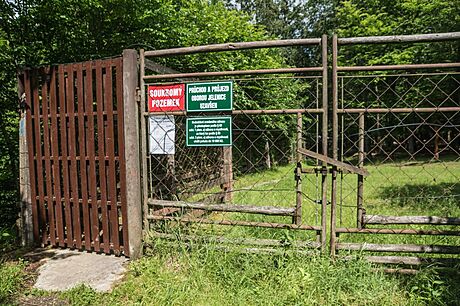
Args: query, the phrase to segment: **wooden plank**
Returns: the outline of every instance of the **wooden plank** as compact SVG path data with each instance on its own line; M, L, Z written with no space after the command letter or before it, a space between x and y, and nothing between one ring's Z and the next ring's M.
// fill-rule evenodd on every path
M152 235L156 238L190 241L195 241L209 243L218 243L236 245L249 245L264 246L285 247L288 245L297 248L320 248L321 246L320 242L308 241L294 241L286 243L286 241L273 239L263 239L241 238L230 238L222 236L209 236L187 235L182 235L178 236L173 234L169 234L157 232L153 232Z
M88 233L93 249L99 252L100 245L98 208L97 193L96 167L95 148L95 137L93 97L93 69L88 65L86 69L86 77L85 96L86 100L85 110L88 117L87 122L88 122L88 126L86 130L86 146L89 159L88 177L89 189L89 201L91 201L89 208L90 227L91 227L90 233Z
M87 161L85 157L87 153L85 134L85 125L86 121L85 110L85 100L84 96L85 90L84 86L83 65L84 64L80 63L76 65L77 71L77 89L78 111L78 133L79 149L77 158L80 162L80 174L81 178L80 182L81 198L82 199L81 206L81 210L83 218L83 229L84 245L86 250L90 250L91 248L90 219L88 197Z
M360 243L336 243L336 249L340 250L363 251L388 252L399 252L422 253L431 253L454 254L460 254L460 246L434 245L425 245L403 244L382 244Z
M76 154L77 147L76 140L75 117L75 100L74 77L74 65L66 65L67 71L67 113L71 115L69 117L68 140L68 146L70 158L70 180L71 192L72 210L73 223L72 225L74 242L70 241L72 246L76 246L79 250L81 247L81 230L80 209L78 185L78 176Z
M341 169L344 169L356 174L361 174L359 175L367 176L369 175L368 171L363 168L359 168L351 165L331 158L326 156L306 149L300 148L298 152L310 157L327 163L328 164L333 165Z
M104 95L107 114L107 131L105 139L106 141L107 155L109 156L108 181L108 198L112 204L109 206L110 210L109 212L110 222L110 241L113 245L113 248L116 255L119 255L119 245L118 226L119 228L118 219L118 209L116 204L117 200L117 192L115 155L114 130L113 100L112 61L109 60L105 62L106 71L104 89L105 87L105 95Z
M395 234L400 235L398 234L407 235L434 235L455 236L460 236L460 231L440 230L433 230L411 229L403 229L381 228L337 228L335 233L346 233L369 234Z
M460 39L460 32L452 32L448 33L423 34L407 35L380 36L353 37L343 38L338 38L338 43L342 45L347 44L376 44L399 43L406 42L406 43L438 41L453 40Z
M421 224L444 225L460 225L460 218L452 217L425 216L395 216L373 215L364 215L364 223L367 224Z
M52 144L51 148L52 152L53 166L54 190L54 195L57 199L61 199L61 176L59 154L59 139L58 134L59 128L57 118L58 106L57 108L56 83L56 68L52 66L51 70L50 95L50 104L51 126L52 139L51 140ZM55 201L55 210L57 234L57 242L59 246L64 247L64 241L65 237L64 232L64 227L62 209L62 201Z
M128 233L127 201L127 197L126 192L127 192L126 181L126 169L125 152L124 148L125 144L124 129L124 104L123 81L123 65L122 58L118 58L116 62L116 88L117 110L117 127L118 143L119 167L120 174L119 178L120 188L121 212L122 222L122 229L123 245L119 248L123 247L123 252L125 256L130 256L130 251Z
M97 112L98 112L97 119L97 132L98 154L100 157L105 156L105 122L103 114L104 109L103 90L103 84L102 61L97 59L96 64L96 90ZM109 242L109 224L107 204L107 175L105 161L100 159L98 163L99 167L99 186L100 190L101 206L102 236L102 242L104 242L104 253L110 253Z
M216 220L200 218L175 217L163 216L149 215L147 218L150 220L165 221L174 221L184 223L189 223L210 224L219 225L242 226L253 227L272 228L283 229L302 230L321 231L321 227L319 226L288 224L280 223L258 222L249 221L231 220Z
M235 212L257 214L271 215L286 216L294 216L295 212L295 208L287 207L258 206L241 205L227 204L221 204L195 203L191 203L179 201L171 201L157 200L149 199L148 203L151 205L163 207L173 207L187 209L198 209L208 211L231 212Z
M32 102L33 100L33 94L31 88L31 77L30 71L26 70L24 74L24 85L26 97L26 102L29 107L26 111L26 128L27 138L28 154L29 170L30 180L29 178L31 196L33 228L33 234L34 242L39 241L39 214L38 216L39 208L39 200L36 199L37 195L37 190L36 173L35 164L41 162L41 160L36 162L34 159L36 148L34 145L34 134L32 116L34 111L36 111Z
M72 219L70 196L69 171L69 163L67 145L67 119L65 115L66 113L66 85L67 79L65 75L64 65L59 65L58 69L59 79L59 98L60 116L61 146L63 177L63 191L65 202L64 208L65 220L65 231L67 244L71 244L73 240Z
M365 256L364 259L368 261L373 263L386 264L390 264L413 265L438 265L453 266L460 262L460 258L429 258L425 257L405 256ZM354 258L350 256L344 259L349 259Z
M42 99L42 107L43 113L46 119L43 120L43 142L45 162L45 171L46 189L46 193L48 197L47 204L48 221L50 241L52 245L56 245L56 229L54 209L54 202L52 198L50 200L49 196L53 194L53 174L51 168L52 168L50 154L51 141L50 140L50 131L48 115L50 112L49 105L48 84L46 80L42 84L42 93L41 91ZM44 72L48 75L48 69Z
M45 205L44 200L45 193L44 188L44 176L42 157L42 137L40 120L35 119L34 124L34 128L35 140L34 145L37 158L37 180L39 200L39 209L42 244L45 245L48 237L47 232L47 222ZM33 88L34 112L36 114L40 114L40 108L41 110L39 95L39 87L38 72L36 69L33 74L33 80L32 84Z

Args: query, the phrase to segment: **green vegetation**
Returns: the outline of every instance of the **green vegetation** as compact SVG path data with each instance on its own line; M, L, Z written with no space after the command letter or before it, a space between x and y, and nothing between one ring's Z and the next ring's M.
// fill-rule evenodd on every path
M0 305L2 305L10 303L13 297L21 292L21 288L24 282L26 273L24 271L25 263L21 262L3 262L0 258Z

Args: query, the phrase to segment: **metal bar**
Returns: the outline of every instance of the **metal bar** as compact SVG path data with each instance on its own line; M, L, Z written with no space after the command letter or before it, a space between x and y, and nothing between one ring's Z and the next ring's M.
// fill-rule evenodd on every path
M35 146L34 145L34 133L32 117L32 112L35 112L34 106L32 102L33 100L33 93L31 87L31 79L32 77L30 71L24 71L24 85L26 102L28 105L28 109L25 110L26 114L26 138L28 154L29 176L30 194L32 199L31 203L32 207L33 236L33 241L38 242L40 237L39 236L40 232L39 231L39 200L36 199L37 195L37 187L36 172L35 163L39 164L39 161L35 162L34 159Z
M297 162L296 171L296 203L295 210L293 218L293 223L298 225L302 223L302 196L303 198L302 189L302 182L301 169L302 155L297 151L296 158L296 164ZM297 145L297 149L302 148L302 113L297 113L297 140L296 138Z
M440 230L429 230L407 229L402 229L380 228L361 228L363 229L355 228L337 228L336 231L338 233L345 233L368 234L387 234L394 235L392 234L399 235L432 235L453 236L460 236L460 231Z
M358 175L357 180L357 228L363 228L363 213L364 207L363 209L364 186L364 178L362 175ZM359 169L364 167L364 162L365 154L364 156L365 142L365 117L364 113L359 113L359 140L358 165Z
M74 242L70 242L73 247L74 243L79 250L81 246L81 236L80 203L76 200L79 198L78 183L78 176L76 154L77 147L76 140L75 119L74 115L69 116L68 139L68 146L70 158L70 179L72 203L72 210L73 221L72 226ZM67 70L67 113L72 114L76 113L75 112L74 77L74 65L72 64L66 66Z
M335 248L337 236L336 235L336 226L337 204L337 167L333 165L331 173L331 177L332 175L331 182L331 222L330 227L331 231L330 240L330 255L335 257L336 253L336 248Z
M298 230L304 230L321 231L321 227L319 226L302 225L290 224L277 223L259 222L243 221L233 220L222 220L200 219L182 217L178 217L160 216L151 215L147 217L150 220L154 220L161 221L159 220L170 221L174 221L184 223L195 223L208 224L223 225L246 226L253 227L272 228L276 228Z
M181 79L190 78L209 77L226 76L249 75L275 74L284 74L312 72L319 72L324 69L321 67L305 67L303 68L282 68L270 69L248 70L233 70L225 71L203 72L181 73L173 74L169 74L147 75L142 78L145 80L172 79Z
M313 158L320 160L336 167L345 169L351 172L351 173L360 174L364 176L368 176L369 174L366 169L362 169L351 165L331 158L306 149L298 149L298 152L310 157Z
M295 213L295 209L288 207L255 206L242 205L228 204L215 204L201 203L199 202L193 203L178 201L171 201L157 200L149 199L148 204L151 205L163 207L174 207L186 209L198 209L208 211L231 212L236 212L256 214L272 215L287 216L293 216Z
M347 113L351 114L358 113L415 113L420 113L443 112L460 112L460 107L430 107L428 108L360 108L338 109L337 112L340 113Z
M364 215L364 224L422 224L445 225L460 225L460 218L449 217L427 216L395 216L373 215Z
M112 68L112 64L111 60L106 60L104 64L105 68L104 89L104 102L107 113L107 127L105 140L107 153L109 157L108 166L108 200L112 203L117 203L116 167L115 154L114 126L113 103L113 91ZM118 209L116 205L108 205L109 210L108 214L109 222L110 239L108 240L112 244L115 255L119 255L119 246L120 248L118 229L119 226L118 221Z
M58 106L57 108L56 85L56 72L57 72L55 67L51 67L50 96L50 105L52 141L51 147L53 164L54 189L54 193L53 195L60 199L61 197L61 175L59 155L59 139L58 135L59 131L59 127L57 118ZM65 246L63 241L65 237L64 233L63 214L63 206L61 201L56 201L55 203L57 235L59 246L63 247Z
M100 244L99 227L99 218L97 198L97 180L95 148L95 132L94 119L98 112L94 112L93 81L93 68L89 67L86 67L86 85L85 89L86 101L86 113L89 115L87 120L88 124L86 131L86 146L89 159L88 177L89 177L89 195L88 203L92 203L89 208L91 229L88 237L94 250L99 251Z
M458 68L460 67L460 63L433 63L431 64L412 64L390 65L384 65L362 66L338 66L337 69L339 72L352 71L373 71L396 70L404 70L427 69L435 69Z
M425 42L438 41L455 40L460 39L460 32L451 32L447 33L427 34L405 35L383 36L354 37L346 38L338 38L338 44L342 45L351 44L385 44L390 43Z
M387 252L399 252L422 253L431 253L454 254L460 254L460 246L434 245L425 245L403 244L382 244L360 243L337 243L336 248L338 249L354 251L364 251Z
M231 113L233 115L268 115L289 114L295 114L299 113L306 114L320 114L324 113L324 109L267 109L263 110L232 110ZM186 116L187 116L187 111L164 111L160 113L163 115ZM155 113L144 112L145 117Z
M177 48L158 50L149 51L145 51L145 57L154 57L167 56L182 55L200 53L224 51L230 51L261 48L282 47L296 46L315 45L320 43L320 38L310 38L308 39L298 39L276 40L245 42L229 43L187 47Z
M97 116L97 141L98 145L97 152L99 156L106 156L105 149L105 121L102 113L104 109L103 90L103 82L102 61L98 60L96 63L96 98L98 115ZM100 159L98 163L100 184L99 185L100 190L101 206L102 239L104 243L104 251L107 255L110 251L109 244L109 229L107 201L107 177L105 161Z
M327 58L327 36L323 34L321 43L322 51L322 119L322 152L324 156L328 156L328 111L328 97L327 93L328 89L328 79L327 75L328 71ZM321 186L322 190L321 205L321 237L320 237L322 248L323 254L326 250L327 228L327 171L326 169L327 163L323 160L322 182Z
M81 211L83 218L83 235L82 239L86 250L91 250L90 217L88 199L88 186L87 163L86 159L80 157L86 156L85 126L86 118L84 114L85 112L85 102L84 97L85 89L84 84L83 67L83 63L77 63L77 95L78 107L77 111L78 117L78 133L79 149L77 161L80 161L80 173L81 181L80 179L81 200L82 198L81 207Z
M124 104L123 81L123 60L121 57L117 59L116 66L116 80L117 112L117 125L119 164L120 176L119 174L121 208L122 230L122 237L123 245L119 248L122 249L125 256L130 256L129 240L128 233L127 201L126 172L126 167L125 152L124 148L125 144L124 127L125 124L124 119Z

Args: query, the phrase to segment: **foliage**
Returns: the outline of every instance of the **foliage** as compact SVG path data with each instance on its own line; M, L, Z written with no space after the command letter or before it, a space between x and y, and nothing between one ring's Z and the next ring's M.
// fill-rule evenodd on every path
M24 267L26 266L24 262L15 263L11 262L4 262L0 261L0 304L4 305L10 302L10 300L13 296L18 294L25 277Z

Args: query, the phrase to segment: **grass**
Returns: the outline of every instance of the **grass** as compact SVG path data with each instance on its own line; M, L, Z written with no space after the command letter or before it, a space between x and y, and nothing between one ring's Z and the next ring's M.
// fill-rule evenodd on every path
M12 302L13 298L18 294L22 286L25 279L25 273L24 271L25 263L21 261L17 262L12 262L0 261L0 305L6 305Z
M365 254L355 253L357 259L349 261L338 260L332 261L327 255L299 253L288 243L275 254L253 254L244 252L237 246L223 248L212 240L206 243L180 239L186 234L233 237L273 238L288 242L292 239L311 240L315 238L314 233L308 232L226 226L212 226L196 225L182 226L162 224L161 230L168 232L179 238L173 241L151 238L146 240L146 256L130 264L128 276L110 293L98 293L87 287L81 286L59 294L31 290L28 294L32 296L53 295L74 305L393 305L460 305L460 274L446 274L431 268L425 268L415 276L393 275L384 273L381 266L374 266L359 258ZM365 181L365 206L368 214L409 215L421 214L426 215L460 216L459 198L446 196L460 194L459 186L460 162L449 161L444 163L402 163L374 165L366 167L371 174ZM293 177L294 165L289 165L240 177L234 184L235 193L233 202L240 204L283 206L293 206L295 202L295 183ZM341 235L340 239L351 241L397 243L428 243L460 245L459 237L437 237L373 235ZM345 175L341 181L340 203L342 207L341 222L343 226L355 226L356 176ZM313 201L318 198L317 177L313 174L306 174L303 179L303 223L319 224L319 205ZM22 273L24 263L13 264L2 263L0 285L1 293L8 301L17 293L24 278ZM269 217L245 214L227 213L208 216L215 219L219 218L264 221L291 222L287 217Z

